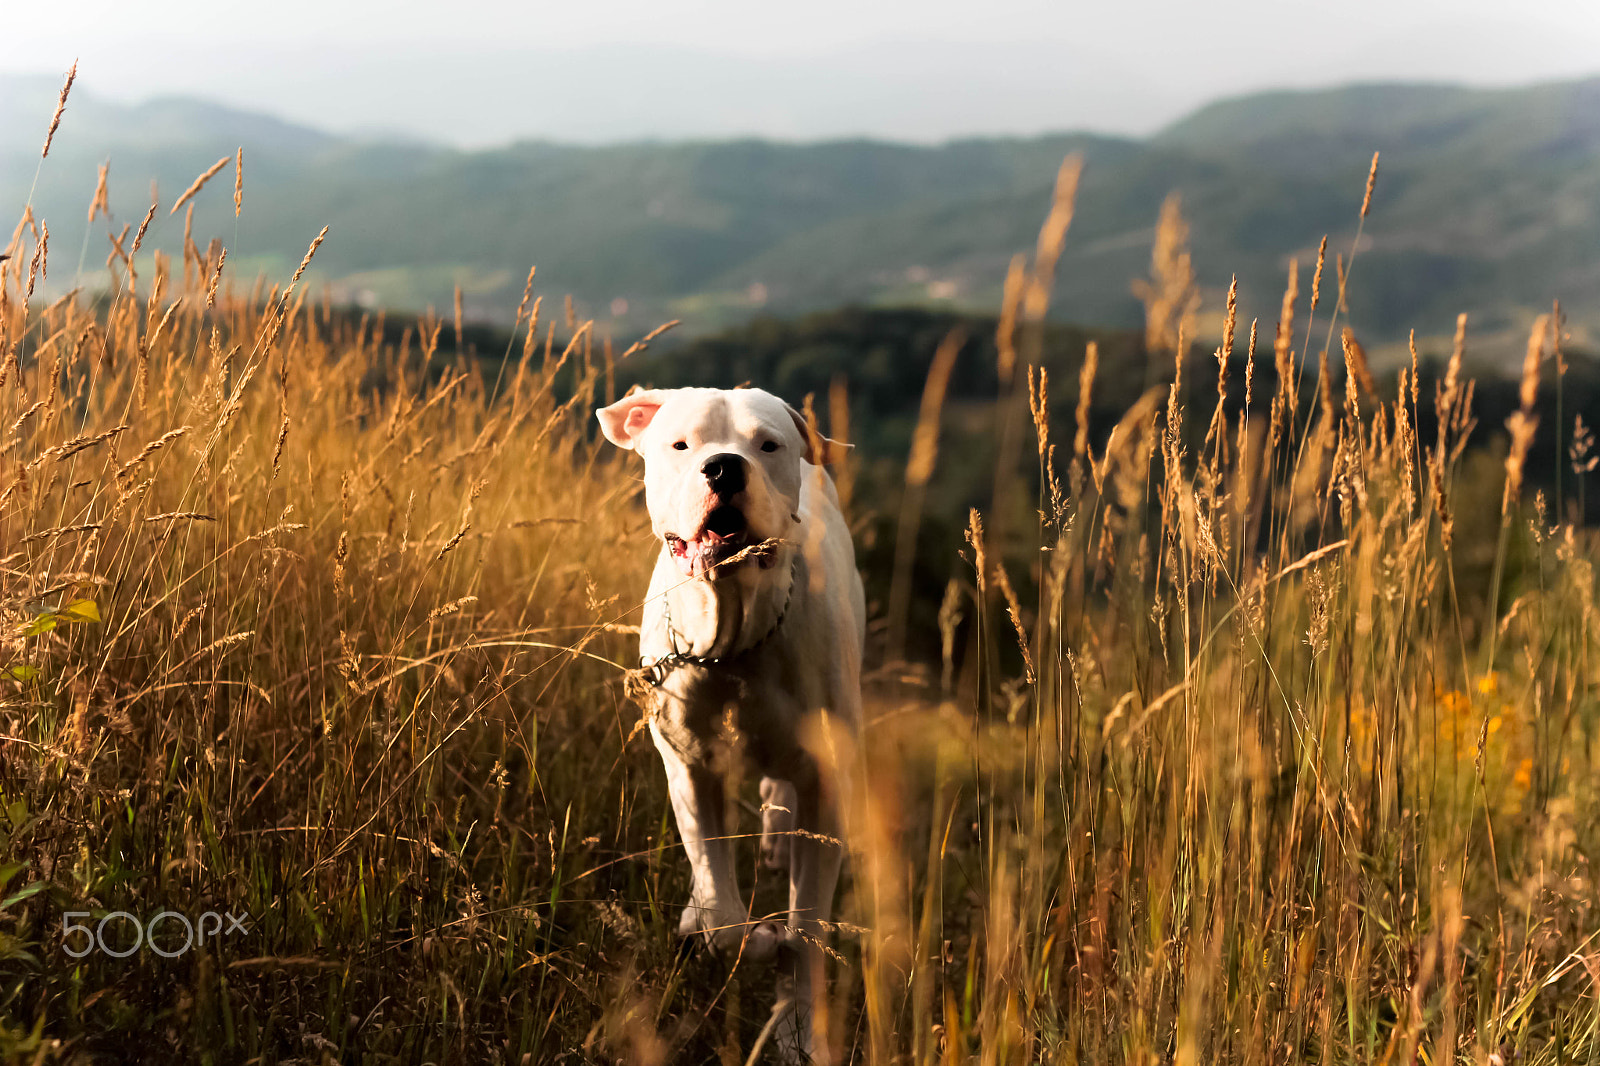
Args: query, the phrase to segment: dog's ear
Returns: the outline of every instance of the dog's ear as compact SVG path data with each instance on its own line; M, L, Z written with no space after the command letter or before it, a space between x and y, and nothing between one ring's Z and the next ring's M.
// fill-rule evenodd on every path
M604 436L615 445L630 450L635 449L638 435L646 429L659 410L665 398L663 390L639 390L631 392L620 400L596 412Z
M826 437L816 430L798 410L786 403L785 407L806 445L804 459L814 465L826 465L842 460L847 452L853 445Z

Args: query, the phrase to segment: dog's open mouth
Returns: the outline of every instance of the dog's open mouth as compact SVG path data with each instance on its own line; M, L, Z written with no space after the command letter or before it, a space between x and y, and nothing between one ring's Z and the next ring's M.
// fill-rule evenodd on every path
M687 577L702 576L712 567L724 561L745 547L750 543L748 523L742 511L732 505L724 504L715 508L708 514L700 531L695 537L685 538L669 533L665 539L676 564Z

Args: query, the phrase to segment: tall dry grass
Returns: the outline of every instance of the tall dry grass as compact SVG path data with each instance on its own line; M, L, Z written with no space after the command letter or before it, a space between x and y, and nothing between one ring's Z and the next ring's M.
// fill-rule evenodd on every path
M649 536L628 478L589 443L587 427L604 372L586 329L562 347L539 328L537 304L518 313L522 342L494 381L482 360L440 350L441 321L430 316L387 345L381 319L342 317L299 285L235 287L219 245L204 253L186 231L184 263L139 256L115 228L107 295L29 302L33 278L49 269L43 232L28 223L12 241L0 295L0 613L0 782L5 891L3 957L6 1050L64 1058L203 1048L225 1060L311 1056L338 1044L411 1059L552 1052L586 1031L610 995L601 967L571 953L566 897L646 899L663 873L660 804L634 795L643 759L623 744L637 717L618 688L632 643L625 617L643 587ZM70 958L60 949L64 910L250 914L250 932L180 957ZM621 840L653 859L583 878ZM133 940L121 919L106 928L115 945Z
M890 1033L870 1061L909 1048L915 1061L1566 1062L1600 1057L1600 920L1595 879L1595 597L1592 536L1519 501L1542 367L1562 364L1559 308L1532 326L1503 478L1467 448L1473 387L1461 378L1462 334L1433 397L1420 396L1418 364L1400 368L1392 391L1378 386L1360 343L1344 328L1341 375L1325 348L1306 358L1315 330L1335 335L1355 254L1337 257L1336 313L1298 326L1298 264L1291 263L1271 364L1256 355L1257 321L1244 352L1231 288L1210 403L1181 357L1095 453L1084 433L1096 359L1085 359L1070 452L1058 452L1045 373L1026 375L1039 469L1030 483L1003 466L995 499L1034 484L1037 536L997 546L973 512L966 587L955 586L943 619L967 612L979 634L962 695L908 727L880 718L877 781L919 743L934 771L911 798L880 791L859 815L866 824L912 810L914 865L903 871L895 915L874 914L862 968ZM1183 310L1194 306L1180 212L1168 202L1144 296L1151 311L1150 342L1185 352ZM1463 550L1494 558L1486 594L1463 600L1456 570ZM1022 308L1040 282L1023 268L1007 290ZM1009 672L993 652L1015 639L1019 654ZM1311 311L1318 305L1327 242L1316 260ZM1378 169L1375 157L1358 217L1366 221Z
M216 1061L744 1061L768 1017L772 973L680 950L673 931L687 885L654 755L638 736L625 671L652 542L629 466L597 450L587 424L612 370L567 304L569 343L556 345L529 287L505 364L439 350L444 321L430 314L391 344L378 321L340 316L299 285L239 287L215 242L203 252L186 227L182 265L140 258L113 222L107 295L37 299L49 263L45 226L28 217L12 239L0 289L0 834L0 1047L15 1060L76 1062L173 1054ZM840 1060L871 1062L1586 1062L1599 1058L1594 546L1518 498L1533 396L1560 344L1559 314L1535 327L1506 471L1467 452L1473 387L1460 374L1463 334L1432 397L1412 365L1380 385L1353 336L1330 358L1352 257L1333 256L1339 296L1319 320L1326 255L1318 254L1306 313L1293 264L1268 359L1230 312L1213 388L1185 363L1196 292L1176 202L1166 211L1148 288L1151 347L1174 361L1104 440L1089 429L1092 351L1066 405L1034 362L1055 260L1069 236L1077 169L1068 166L1034 259L1015 264L1002 320L1002 412L1033 415L1009 420L991 515L974 514L940 609L945 661L935 685L894 662L874 686L861 742L832 748L860 772L829 1035ZM250 930L174 957L64 954L63 913L247 911ZM905 559L936 476L943 380L933 380L907 479ZM1465 555L1485 549L1495 563L1487 595L1464 591ZM783 905L747 847L758 915ZM895 604L913 595L901 561Z

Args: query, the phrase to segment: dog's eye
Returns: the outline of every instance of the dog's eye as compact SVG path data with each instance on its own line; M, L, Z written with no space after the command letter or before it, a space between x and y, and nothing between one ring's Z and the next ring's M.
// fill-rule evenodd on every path
M680 440L673 444L674 449L680 451L687 450L688 446L686 441Z
M761 445L761 450L764 452L775 452L779 446L775 441L768 440Z

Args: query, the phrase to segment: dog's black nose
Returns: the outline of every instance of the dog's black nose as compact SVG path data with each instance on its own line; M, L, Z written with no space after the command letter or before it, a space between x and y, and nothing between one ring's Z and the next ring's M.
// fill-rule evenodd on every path
M745 460L740 456L729 453L720 453L709 458L702 464L701 471L706 478L712 491L719 496L726 498L744 490L746 486L746 473Z

